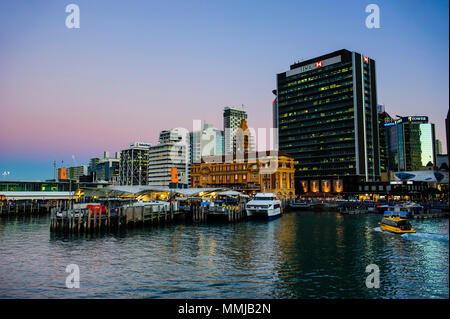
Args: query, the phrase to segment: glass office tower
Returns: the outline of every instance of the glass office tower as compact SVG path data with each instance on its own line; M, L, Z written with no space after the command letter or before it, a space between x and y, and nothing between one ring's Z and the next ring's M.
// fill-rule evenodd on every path
M435 129L434 124L428 122L428 117L424 116L410 116L408 117L401 117L393 122L384 124L387 141L387 146L388 170L393 171L413 171L422 170L436 165L435 134Z
M295 178L297 187L304 185L304 181L336 179L344 178L344 189L350 190L358 182L379 180L380 175L376 79L375 60L357 53L346 50L340 50L331 53L291 65L290 70L277 75L277 102L275 106L274 118L279 134L279 150L292 155L295 160Z

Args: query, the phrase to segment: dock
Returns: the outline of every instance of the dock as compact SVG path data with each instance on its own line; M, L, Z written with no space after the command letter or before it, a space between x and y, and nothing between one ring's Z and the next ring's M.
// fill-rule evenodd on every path
M108 209L106 213L98 210L92 209L85 210L79 209L66 210L59 213L54 208L51 212L50 223L50 232L55 233L83 233L107 231L137 227L152 226L162 226L181 221L199 223L204 223L212 221L236 222L246 220L248 220L244 204L222 207L215 209L202 206L196 203L192 205L182 207L178 207L177 203L171 202L169 203L161 203L150 205L144 205L128 206Z
M52 209L60 209L63 207L63 203L58 201L52 202L46 201L48 202L12 202L0 204L0 217L15 216L29 216L42 215L49 214Z

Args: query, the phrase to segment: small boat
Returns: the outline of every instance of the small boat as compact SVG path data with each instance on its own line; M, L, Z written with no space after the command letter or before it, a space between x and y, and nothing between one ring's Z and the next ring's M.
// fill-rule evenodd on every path
M281 201L277 199L276 195L272 193L257 193L246 205L247 216L251 219L261 218L270 220L281 216Z
M338 210L340 206L338 203L332 202L321 202L317 203L313 203L310 207L314 210L321 211L333 211Z
M410 233L414 233L416 232L409 222L409 221L403 218L401 218L400 214L398 212L390 211L386 211L382 220L379 224L381 229L381 230L393 233L399 234Z
M311 203L307 202L292 202L290 203L289 204L289 208L291 208L293 210L309 210L311 207Z
M341 210L340 213L344 215L356 215L368 213L368 211L369 210L365 209L355 208L357 209L353 209Z

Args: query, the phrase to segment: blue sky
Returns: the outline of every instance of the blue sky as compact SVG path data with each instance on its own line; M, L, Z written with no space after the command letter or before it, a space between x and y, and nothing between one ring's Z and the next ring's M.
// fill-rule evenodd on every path
M377 61L378 101L392 115L427 115L436 126L437 137L445 144L444 121L449 105L448 81L449 59L449 1L168 1L0 1L0 137L0 181L4 171L10 171L9 179L44 179L53 177L53 161L75 164L87 163L89 158L101 156L105 150L114 153L134 141L156 142L160 130L176 127L192 128L192 119L202 119L222 129L222 108L228 105L245 105L251 127L270 127L272 123L271 105L276 74L287 70L292 63L344 48L362 53ZM74 3L80 6L81 29L65 28L65 5ZM374 2L380 7L381 29L367 29L365 6Z

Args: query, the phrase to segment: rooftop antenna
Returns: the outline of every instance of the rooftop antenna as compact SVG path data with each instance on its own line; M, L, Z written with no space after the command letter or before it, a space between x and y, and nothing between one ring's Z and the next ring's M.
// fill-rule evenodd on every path
M77 166L78 166L77 162L75 158L75 155L72 155L72 159L76 167Z

